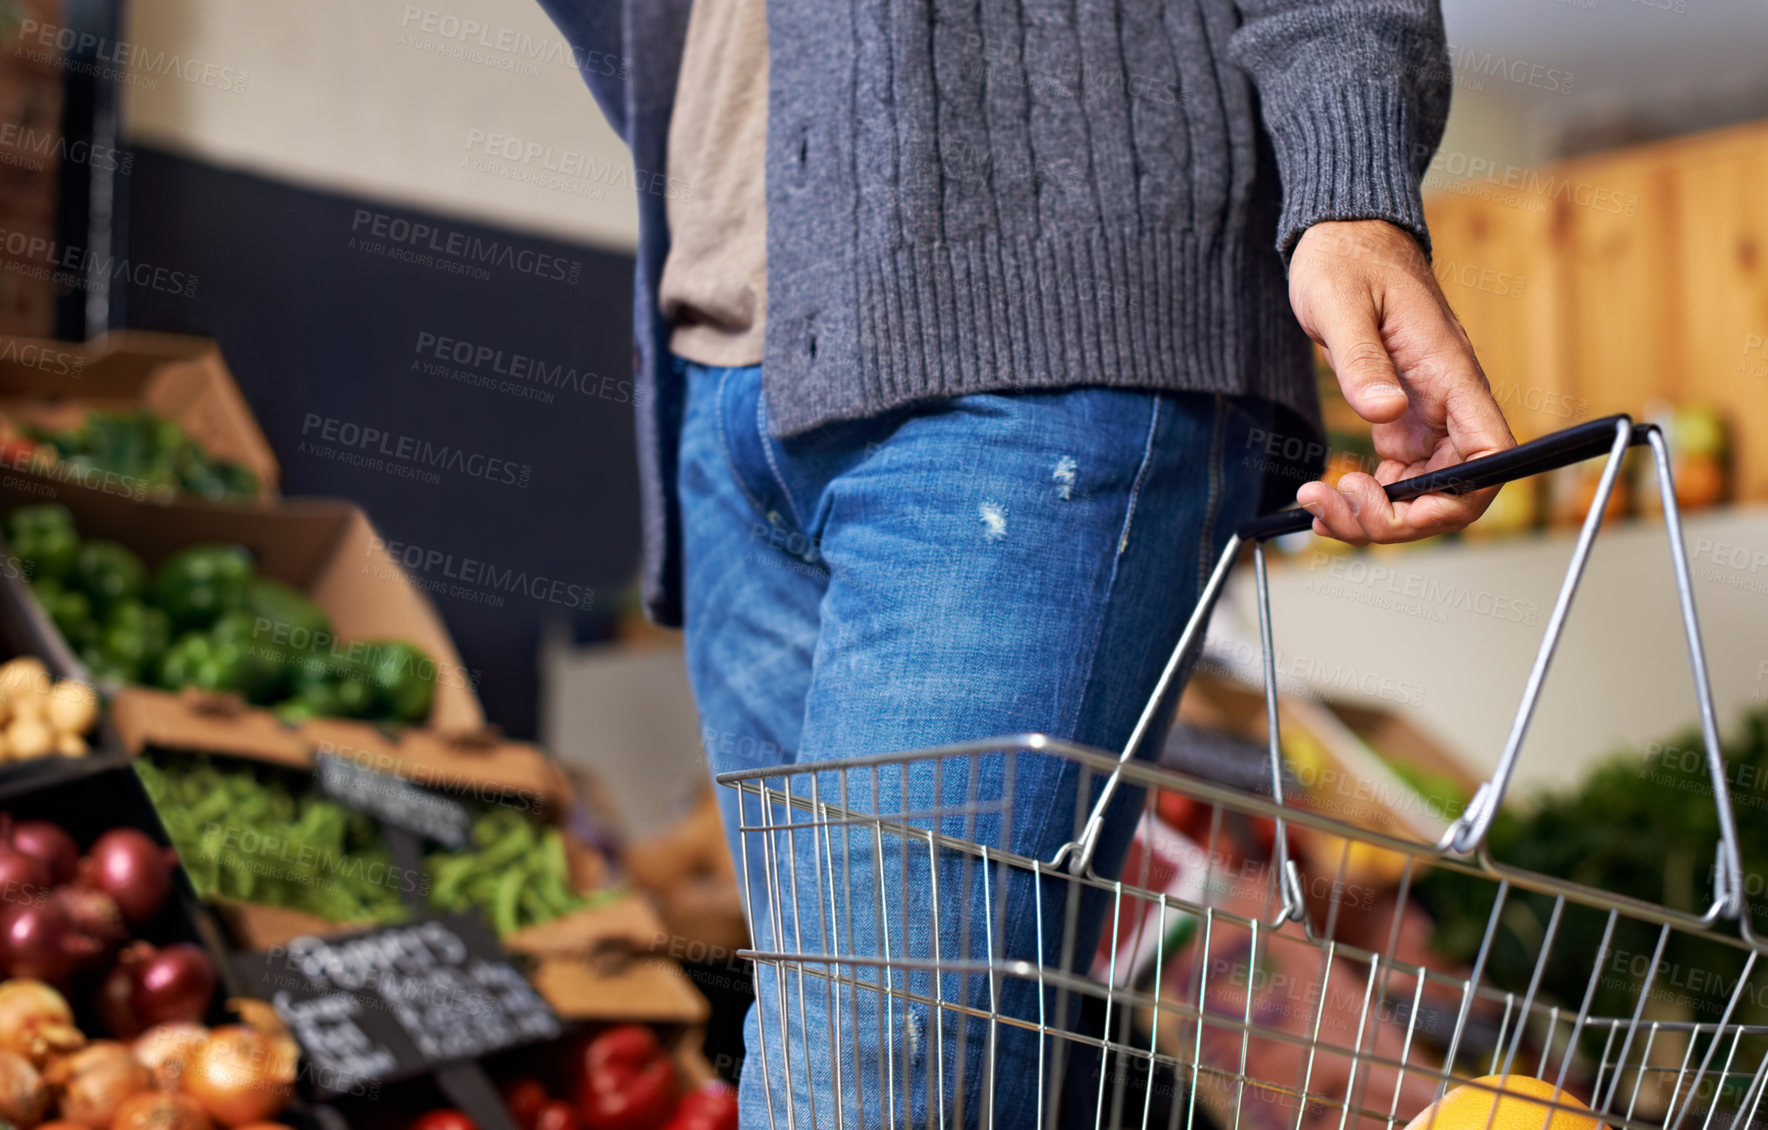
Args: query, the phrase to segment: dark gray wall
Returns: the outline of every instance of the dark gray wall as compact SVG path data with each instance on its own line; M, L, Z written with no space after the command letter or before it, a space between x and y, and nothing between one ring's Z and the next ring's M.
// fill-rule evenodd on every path
M492 720L517 736L533 736L536 720L534 656L540 625L549 618L569 618L580 639L605 633L616 599L636 572L638 533L630 390L630 258L413 210L232 172L153 149L139 149L123 188L130 281L112 321L132 327L199 334L216 338L282 464L285 493L342 497L361 504L388 540L419 546L431 565L415 572L446 590L432 595L469 667L482 671L480 693ZM470 343L467 362L436 360L441 340ZM459 589L467 558L491 566ZM597 592L587 611L569 606L591 587ZM439 476L439 483L388 472L387 467ZM551 403L497 387L551 392ZM478 388L434 369L493 383ZM511 591L524 574L528 591Z

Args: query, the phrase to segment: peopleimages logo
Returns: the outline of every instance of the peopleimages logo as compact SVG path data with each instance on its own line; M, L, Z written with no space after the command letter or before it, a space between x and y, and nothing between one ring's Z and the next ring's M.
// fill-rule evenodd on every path
M314 413L306 413L303 420L302 433L304 437L314 436L328 444L362 453L369 453L407 464L449 471L490 482L527 488L531 477L532 466L454 447ZM321 455L331 454L326 449L310 452Z
M603 376L565 364L548 362L525 354L420 330L416 336L414 367L422 373L552 403L555 389L622 404L637 401L632 380ZM463 368L450 368L450 362Z
M581 280L583 262L513 245L500 239L487 239L376 211L358 208L354 210L349 247L388 257L402 258L427 266L437 266L435 255L469 269L490 266L575 285ZM368 243L366 236L386 243Z
M110 70L99 65L112 63L119 71L118 77L136 79L145 75L174 78L229 93L244 94L250 75L245 71L170 52L154 50L69 27L43 23L28 17L21 21L14 51L38 62L52 62L83 74Z

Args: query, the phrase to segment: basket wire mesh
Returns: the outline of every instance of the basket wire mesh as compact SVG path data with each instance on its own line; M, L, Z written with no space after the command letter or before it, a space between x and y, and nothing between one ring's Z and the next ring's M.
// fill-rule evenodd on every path
M1617 416L1605 467L1495 772L1433 844L1372 818L1354 794L1287 802L1263 541L1254 540L1271 779L1268 798L1178 773L1134 758L1188 666L1243 540L1231 538L1130 742L1115 756L1032 733L911 752L725 773L718 781L737 790L758 999L748 1039L774 1127L1012 1126L1392 1130L1413 1121L1454 1130L1722 1130L1754 1124L1768 1072L1768 977L1742 896L1741 865L1666 449L1657 429ZM1711 906L1702 914L1501 863L1484 848L1622 460L1629 446L1648 445L1654 458L1719 821ZM1430 900L1484 926L1470 960L1448 960L1431 945ZM1464 1085L1480 1100L1452 1117L1437 1099Z

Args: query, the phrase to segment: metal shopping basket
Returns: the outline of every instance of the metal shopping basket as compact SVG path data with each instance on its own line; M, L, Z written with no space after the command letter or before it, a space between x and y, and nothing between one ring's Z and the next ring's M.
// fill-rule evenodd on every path
M1287 803L1264 543L1309 525L1307 514L1290 510L1247 523L1229 540L1130 740L1117 756L1032 733L905 753L720 774L738 793L759 1008L751 1017L750 1062L775 1127L1132 1126L1395 1130L1448 1091L1480 1076L1512 1076L1503 1105L1487 1099L1477 1127L1437 1120L1448 1130L1595 1130L1589 1111L1607 1127L1713 1130L1753 1124L1768 1072L1768 978L1744 900L1740 855L1665 442L1659 429L1619 416L1589 422L1494 456L1388 486L1391 499L1475 490L1605 455L1606 461L1495 770L1435 844L1366 827L1346 815ZM1633 445L1649 446L1662 504L1718 820L1710 904L1704 912L1603 889L1496 861L1485 847L1623 459ZM1163 721L1233 564L1249 544L1256 572L1270 775L1268 798L1170 771L1131 756ZM1446 961L1427 945L1409 892L1446 887L1483 930L1470 960ZM1523 1128L1511 1103L1535 1104Z

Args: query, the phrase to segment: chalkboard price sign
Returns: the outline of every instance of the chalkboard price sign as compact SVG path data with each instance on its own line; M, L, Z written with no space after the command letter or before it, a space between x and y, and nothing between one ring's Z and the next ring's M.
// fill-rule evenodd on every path
M331 938L301 937L268 952L236 956L233 963L244 981L272 1003L303 1050L316 1095L362 1094L369 1085L425 1073L450 1062L474 1059L505 1048L556 1037L562 1031L556 1016L509 961L490 929L474 915L458 915Z
M407 780L360 765L348 758L320 751L315 758L315 781L321 791L344 805L373 816L383 823L457 850L466 845L472 817L464 805L425 790Z

